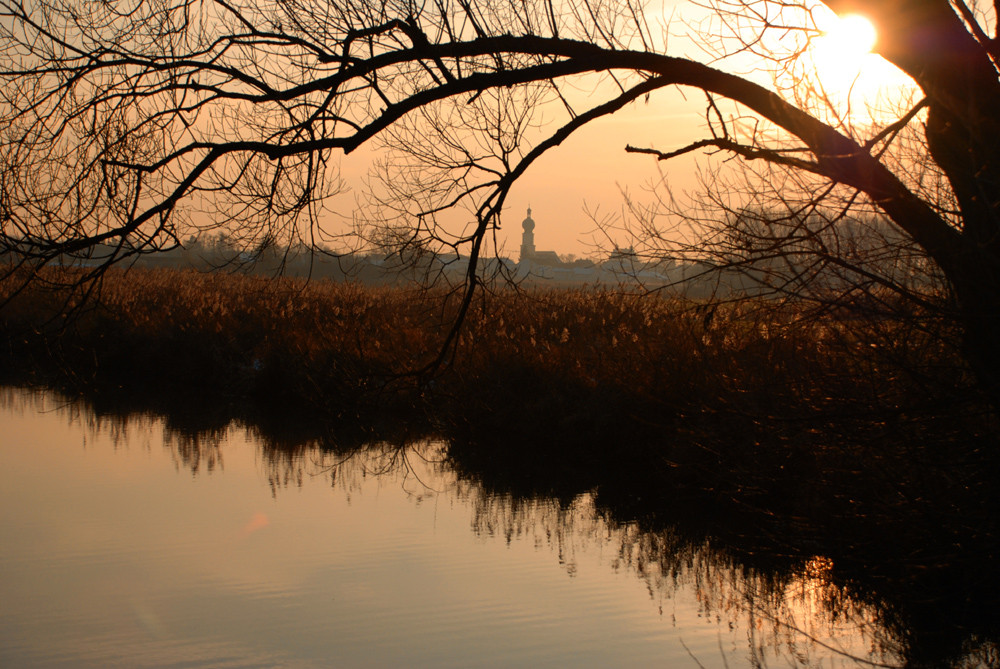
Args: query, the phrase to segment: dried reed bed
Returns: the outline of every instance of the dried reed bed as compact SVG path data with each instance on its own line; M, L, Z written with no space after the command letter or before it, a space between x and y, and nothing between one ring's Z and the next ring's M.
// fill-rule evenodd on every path
M395 290L362 286L166 270L110 272L86 302L66 286L66 276L47 276L53 289L38 281L8 304L2 312L3 345L8 359L7 374L74 391L176 393L223 403L248 400L277 408L348 410L383 377L411 365L437 335L426 316L432 305L422 297Z
M495 291L477 299L462 328L452 363L430 380L414 373L436 357L456 312L458 295L387 287L162 270L108 273L89 301L64 286L73 284L71 270L52 269L0 311L7 374L71 389L152 389L239 401L249 397L270 405L340 413L361 402L418 404L430 400L448 420L490 427L498 435L585 433L599 439L619 434L643 437L671 430L719 426L719 415L734 431L814 428L817 420L843 422L848 415L887 420L893 415L920 415L931 401L940 412L971 384L949 339L918 318L854 320L807 314L802 309L765 300L720 304L601 290ZM17 282L0 283L0 301L6 298Z
M458 368L475 370L461 393L467 402L479 386L488 396L531 398L542 393L553 402L563 393L578 395L567 399L565 412L591 414L624 404L612 418L617 422L648 423L656 429L681 422L716 421L719 414L736 423L765 424L772 430L780 424L815 425L817 420L842 421L849 415L866 418L921 411L932 397L942 411L973 385L953 344L954 337L915 319L859 321L818 315L797 307L766 300L748 300L722 304L604 291L552 291L513 296L507 293L477 306L461 339ZM592 403L581 406L572 404L582 394L592 395Z

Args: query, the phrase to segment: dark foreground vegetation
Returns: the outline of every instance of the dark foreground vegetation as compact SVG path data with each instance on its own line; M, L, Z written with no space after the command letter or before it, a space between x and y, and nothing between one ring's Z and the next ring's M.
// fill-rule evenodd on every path
M599 508L612 520L636 523L647 538L669 532L779 580L818 555L833 562L833 579L845 592L878 604L886 627L914 666L946 666L973 650L983 664L997 665L998 594L996 517L999 450L995 417L963 365L946 327L920 318L874 318L813 313L763 300L722 305L593 291L521 293L510 288L486 294L469 315L450 363L430 373L420 371L438 352L454 316L447 295L393 288L162 271L107 274L95 300L36 282L0 310L0 352L4 383L39 385L86 398L100 412L156 411L189 435L209 434L236 419L259 430L276 454L315 444L346 451L373 442L401 443L429 435L447 440L451 464L489 489L524 498L543 494L567 501L584 491L595 490ZM657 560L662 544L646 539L644 560Z

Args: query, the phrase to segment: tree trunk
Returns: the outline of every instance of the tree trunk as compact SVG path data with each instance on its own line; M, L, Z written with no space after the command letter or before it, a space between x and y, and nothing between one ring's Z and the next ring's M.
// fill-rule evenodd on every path
M966 358L981 385L988 395L995 409L1000 410L1000 332L1000 264L993 259L980 258L970 259L964 271L954 273L951 277L958 304L958 320L964 331L963 349Z

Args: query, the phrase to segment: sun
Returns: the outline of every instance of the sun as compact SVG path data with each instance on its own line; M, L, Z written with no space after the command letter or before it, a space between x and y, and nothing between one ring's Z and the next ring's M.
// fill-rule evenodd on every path
M811 43L812 59L815 63L816 73L820 81L828 91L841 91L855 84L866 69L866 65L878 58L871 52L877 42L877 33L873 24L862 15L851 15L840 17L833 15L820 26L822 33Z
M835 18L819 39L824 43L819 47L842 55L849 58L860 57L870 53L876 45L878 36L875 28L871 21L863 16L855 14Z
M819 88L826 99L837 103L850 102L855 110L861 109L888 89L906 85L908 78L874 51L878 43L878 34L876 28L868 18L858 14L840 16L831 13L815 14L819 34L812 39L807 53L809 66L813 72L809 78Z

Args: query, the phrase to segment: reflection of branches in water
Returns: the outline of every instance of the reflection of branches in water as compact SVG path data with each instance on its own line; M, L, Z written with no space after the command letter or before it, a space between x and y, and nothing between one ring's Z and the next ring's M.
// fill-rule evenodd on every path
M583 493L567 505L546 497L529 497L490 491L477 481L461 480L456 483L458 495L470 503L473 511L472 528L479 535L498 538L509 544L515 540L528 540L538 548L549 547L570 576L577 575L577 556L586 553L608 554L608 546L614 547L608 565L616 571L629 570L645 582L651 599L659 600L662 614L663 600L675 598L680 591L694 593L699 618L747 630L749 660L756 666L789 661L796 665L808 665L820 656L829 654L866 666L899 666L902 649L880 623L880 613L833 582L833 562L817 556L794 571L766 571L748 567L729 554L712 546L709 540L694 541L671 528L652 531L640 527L638 523L622 523L611 520L595 504L593 493Z
M418 504L425 499L449 490L455 485L454 476L446 467L444 456L446 445L439 440L423 439L412 443L378 442L366 445L327 467L336 487L349 495L360 491L366 480L373 477L387 478L398 482L404 492Z
M149 414L97 414L91 408L74 402L71 409L74 414L85 417L88 434L107 434L116 448L143 442L149 448L151 434L157 429L162 430L162 444L170 453L176 469L190 471L193 476L203 472L211 473L225 469L222 447L231 437L229 428L218 428L196 431L185 429L164 421L161 417Z
M393 477L399 480L404 490L419 502L425 497L443 491L450 485L443 466L445 445L440 440L424 439L410 442L374 439L371 443L339 442L330 436L291 444L278 441L257 433L253 435L260 445L263 457L261 463L274 496L279 489L294 485L301 488L306 478L329 477L331 485L349 495L360 491L366 479L373 477Z
M763 655L763 648L783 649L788 656L805 658L824 649L861 666L894 667L902 665L903 648L879 622L881 616L874 608L854 599L832 581L832 561L817 557L809 561L802 571L786 582L777 582L765 574L755 573L732 588L730 596L740 598L748 623L751 653Z

